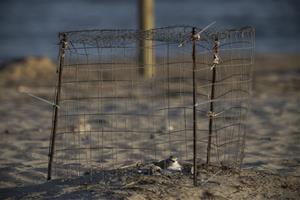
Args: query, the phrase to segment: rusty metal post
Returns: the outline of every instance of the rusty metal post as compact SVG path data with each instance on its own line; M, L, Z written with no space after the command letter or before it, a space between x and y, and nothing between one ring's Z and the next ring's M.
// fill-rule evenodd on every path
M210 108L208 113L209 121L209 133L208 137L207 154L207 165L211 164L210 163L211 153L211 144L212 134L213 124L213 120L215 116L214 111L214 105L215 91L216 73L216 65L219 64L219 54L218 56L219 50L219 43L217 35L215 38L213 49L213 64L211 68L212 72L211 92L210 95Z
M47 180L51 180L52 165L54 153L55 145L55 140L57 124L58 109L60 96L61 90L61 85L62 71L64 60L65 54L65 50L67 47L67 39L65 34L59 35L60 39L60 43L59 58L59 64L58 68L56 72L58 75L56 92L55 99L55 103L53 109L53 113L52 130L51 135L49 148L49 152L48 157L49 155L48 166L48 171Z
M193 66L192 70L193 76L193 176L194 186L197 186L197 124L196 105L196 77L195 73L196 69L196 38L195 36L196 32L195 27L193 27L192 32L192 54Z

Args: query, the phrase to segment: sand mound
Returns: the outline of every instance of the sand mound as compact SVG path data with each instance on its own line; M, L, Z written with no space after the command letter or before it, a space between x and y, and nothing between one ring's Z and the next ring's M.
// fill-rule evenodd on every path
M11 85L30 84L34 84L45 83L45 80L52 80L54 77L55 73L56 65L50 58L46 57L27 57L25 58L11 61L4 64L2 68L0 76L3 77L4 84L7 85Z

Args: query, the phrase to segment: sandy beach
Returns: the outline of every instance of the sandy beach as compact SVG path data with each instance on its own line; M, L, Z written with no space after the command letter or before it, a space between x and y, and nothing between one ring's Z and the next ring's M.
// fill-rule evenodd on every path
M249 128L247 134L244 164L240 173L229 170L224 170L218 173L219 169L199 169L204 184L195 188L191 184L192 180L189 174L164 174L152 176L133 173L130 177L125 173L110 171L106 172L112 176L111 182L106 181L99 176L89 183L84 176L70 180L58 179L46 182L49 140L51 128L52 112L52 107L23 93L24 89L35 95L52 101L54 94L54 83L55 65L45 58L38 61L21 61L10 63L8 67L3 67L0 71L1 84L0 105L1 120L0 125L1 146L0 151L0 199L148 199L266 199L300 199L300 131L299 127L300 119L300 64L299 55L257 55L254 68L253 94L248 122ZM27 69L20 70L25 64Z

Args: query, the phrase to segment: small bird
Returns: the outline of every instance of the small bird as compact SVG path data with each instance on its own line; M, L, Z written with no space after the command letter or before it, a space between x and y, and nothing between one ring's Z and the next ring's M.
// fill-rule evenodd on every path
M154 163L154 164L162 169L164 169L172 171L182 171L182 167L179 163L177 158L172 156L171 155L168 159L162 160L156 163Z

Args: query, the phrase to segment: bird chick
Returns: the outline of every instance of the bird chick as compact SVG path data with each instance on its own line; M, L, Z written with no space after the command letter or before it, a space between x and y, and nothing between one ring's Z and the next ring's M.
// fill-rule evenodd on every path
M168 159L162 160L156 163L154 163L154 164L162 169L166 169L172 171L182 171L182 167L179 163L177 158L172 156L171 155Z

